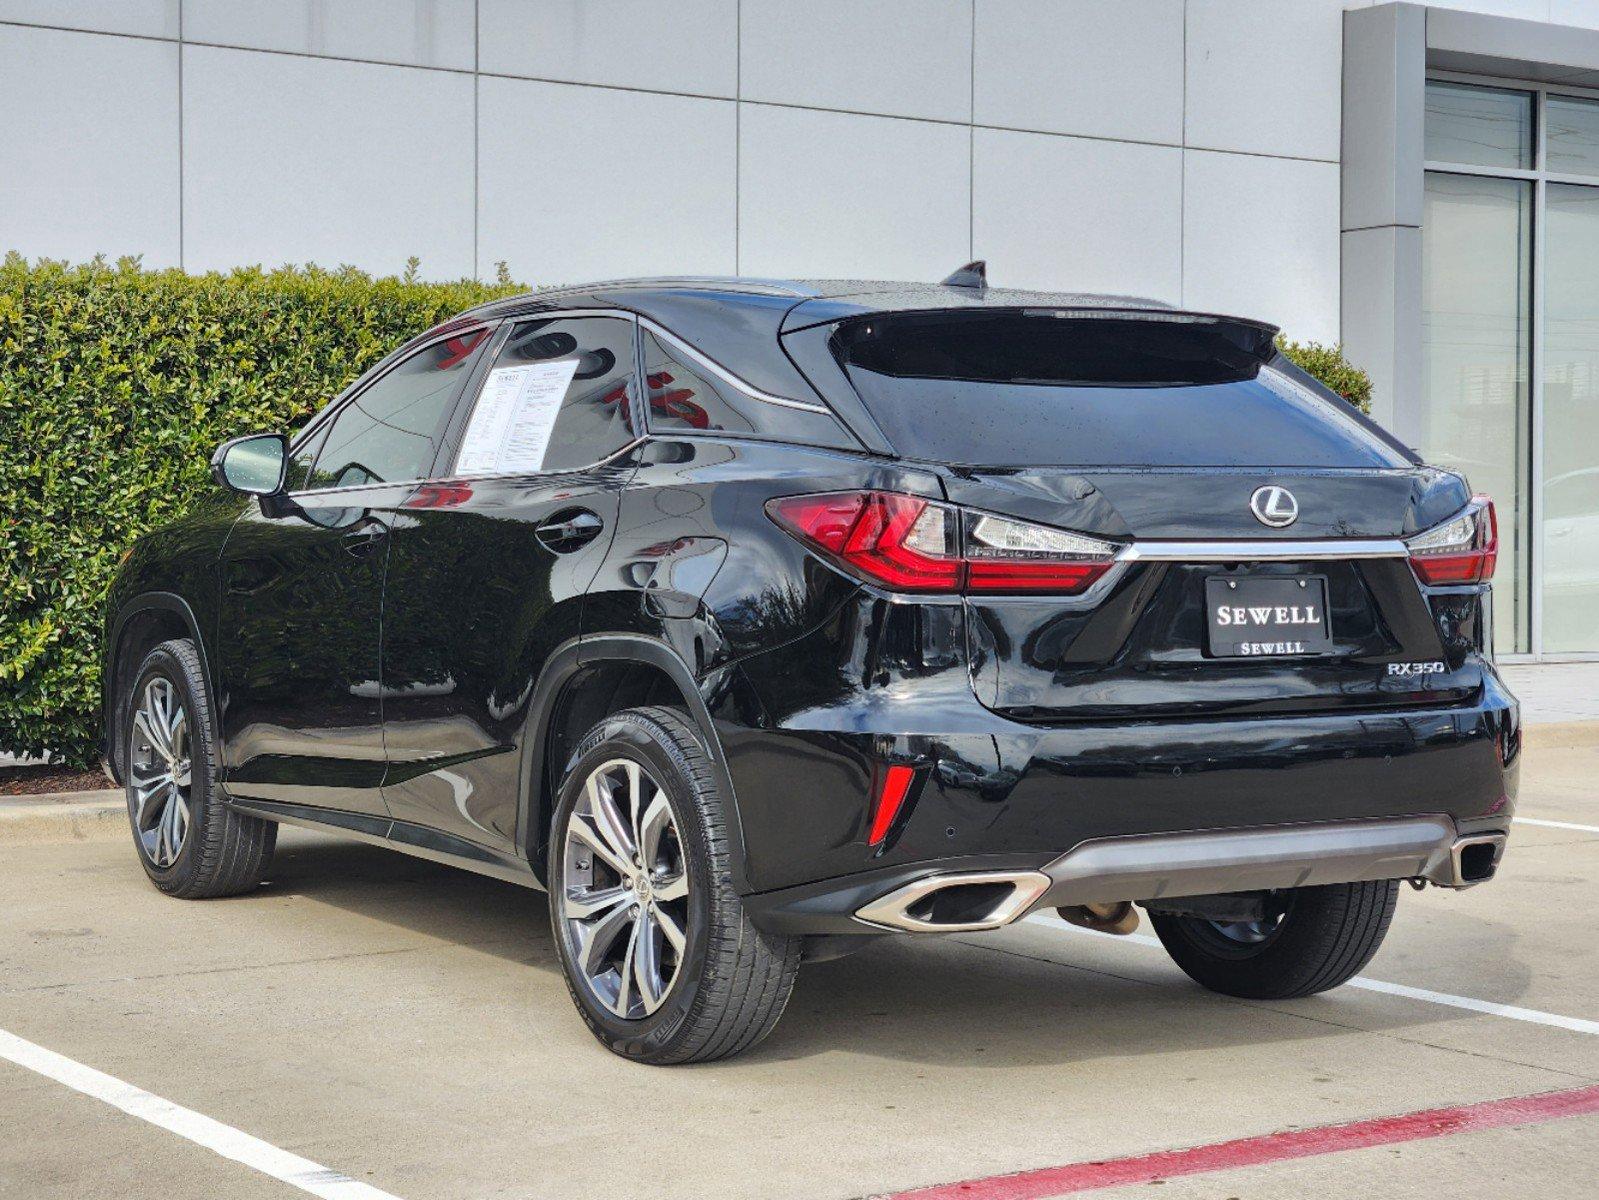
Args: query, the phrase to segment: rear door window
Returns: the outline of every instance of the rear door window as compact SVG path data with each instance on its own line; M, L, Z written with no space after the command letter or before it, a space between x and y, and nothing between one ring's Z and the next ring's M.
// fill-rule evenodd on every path
M924 312L867 316L842 324L832 337L833 350L873 416L900 454L942 462L989 466L1070 466L1401 467L1410 465L1397 446L1338 397L1272 366L1269 334L1246 323L1157 314L1148 319L1066 316L1043 309L992 312Z
M518 323L512 329L486 375L461 438L453 470L459 475L530 474L574 469L598 463L635 440L635 361L633 321L622 317L593 316L543 319Z

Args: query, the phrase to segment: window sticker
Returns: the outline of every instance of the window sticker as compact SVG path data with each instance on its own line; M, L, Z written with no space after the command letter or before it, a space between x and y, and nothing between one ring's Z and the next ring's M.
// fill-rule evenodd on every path
M456 464L456 474L499 473L528 473L540 471L561 405L579 364L576 359L492 369L471 417Z

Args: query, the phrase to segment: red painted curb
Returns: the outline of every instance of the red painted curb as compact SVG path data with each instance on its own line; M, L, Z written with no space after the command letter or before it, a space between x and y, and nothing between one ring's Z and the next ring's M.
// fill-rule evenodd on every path
M1077 1163L918 1189L886 1195L879 1200L1031 1200L1183 1176L1514 1125L1537 1123L1599 1112L1599 1086L1586 1087L1258 1136L1141 1156Z

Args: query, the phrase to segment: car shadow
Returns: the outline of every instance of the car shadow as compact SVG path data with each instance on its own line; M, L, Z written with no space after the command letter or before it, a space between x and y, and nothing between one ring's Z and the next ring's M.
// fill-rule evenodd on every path
M785 1014L768 1040L738 1061L775 1063L840 1051L927 1065L1033 1066L1347 1036L1352 1032L1394 1033L1471 1017L1469 1012L1348 989L1295 1001L1249 1002L1210 994L1188 981L1159 950L1135 944L1122 945L1030 925L1023 932L931 938L887 937L846 958L805 964ZM300 896L548 973L552 987L535 990L549 1003L566 1004L544 893L366 844L296 833L283 844L261 895ZM1514 954L1515 932L1465 914L1433 915L1434 928L1452 944L1470 944L1478 961L1496 963L1496 992L1511 981L1518 996L1532 976ZM526 1003L527 992L513 983L506 990L507 1003ZM1440 920L1462 923L1459 929L1435 928ZM1372 973L1386 979L1380 955Z
M363 842L296 829L282 831L270 871L256 897L292 895L379 920L444 941L472 947L517 964L559 969L549 931L547 902L543 892Z

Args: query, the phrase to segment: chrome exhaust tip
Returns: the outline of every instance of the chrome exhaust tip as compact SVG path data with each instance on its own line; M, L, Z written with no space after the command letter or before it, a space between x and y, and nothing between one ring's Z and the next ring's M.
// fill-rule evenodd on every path
M1460 838L1453 843L1450 853L1450 879L1441 885L1457 889L1469 887L1493 878L1506 847L1507 835L1502 832Z
M928 876L904 885L861 907L853 915L865 923L901 931L926 933L979 931L999 928L1017 919L1031 908L1052 885L1049 876L1037 871L1011 871L1003 872L972 872Z

